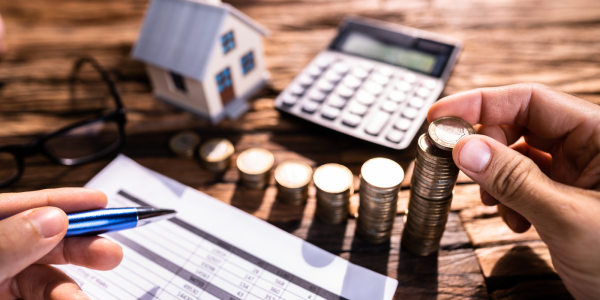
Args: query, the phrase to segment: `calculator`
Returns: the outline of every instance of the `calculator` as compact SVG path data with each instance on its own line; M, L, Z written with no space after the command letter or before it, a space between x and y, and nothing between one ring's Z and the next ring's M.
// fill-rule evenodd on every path
M320 52L284 90L275 100L275 106L280 110L334 130L368 141L395 149L405 149L410 145L426 117L428 109L438 98L442 91L463 45L460 41L441 35L395 24L360 17L347 17L341 24L337 35L327 49Z

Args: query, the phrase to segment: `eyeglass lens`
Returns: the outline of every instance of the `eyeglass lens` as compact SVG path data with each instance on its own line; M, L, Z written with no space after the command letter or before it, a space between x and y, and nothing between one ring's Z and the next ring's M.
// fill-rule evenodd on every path
M116 145L120 139L119 128L116 122L107 122L99 121L79 127L73 129L61 135L56 136L46 142L45 147L56 156L65 159L78 159L94 155Z

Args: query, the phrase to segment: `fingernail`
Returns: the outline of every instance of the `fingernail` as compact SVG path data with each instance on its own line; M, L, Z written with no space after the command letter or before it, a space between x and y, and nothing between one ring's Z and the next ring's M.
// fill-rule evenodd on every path
M462 167L469 171L477 173L481 172L486 167L489 162L491 155L491 149L487 143L483 141L478 138L473 138L465 144L461 150L460 157L459 156L460 161L459 162Z
M86 293L81 290L79 290L77 291L78 297L78 299L86 299L91 300L91 299Z
M53 208L43 208L35 211L27 216L33 226L35 227L42 237L47 238L53 237L63 231L65 224L64 215L59 209Z

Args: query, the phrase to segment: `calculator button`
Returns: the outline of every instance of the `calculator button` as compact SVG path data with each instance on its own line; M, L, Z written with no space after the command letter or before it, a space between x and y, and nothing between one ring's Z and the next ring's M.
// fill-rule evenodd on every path
M299 84L305 87L310 86L314 81L313 77L310 76L306 74L304 74L300 76L298 80Z
M321 57L317 59L314 64L318 66L318 67L323 69L329 66L332 60L331 58L327 57Z
M326 95L326 94L318 90L314 89L310 91L308 95L309 98L315 101L321 102L325 99Z
M339 108L343 108L346 104L347 101L340 97L336 95L330 95L328 99L327 100L327 104L331 106Z
M404 132L396 130L391 130L387 135L386 137L387 139L388 140L395 143L399 143L403 136L404 136Z
M395 83L395 88L400 91L407 92L411 90L412 89L412 85L409 83L405 81L399 81Z
M368 72L372 70L373 68L373 64L372 64L368 62L364 61L360 63L359 66Z
M356 93L355 99L362 104L368 106L374 103L376 98L375 97L374 95L363 90L361 90Z
M291 86L289 91L293 94L296 95L300 95L304 93L305 92L305 88L298 84L295 84Z
M371 80L381 85L384 85L388 83L389 81L389 77L383 75L379 73L375 73L370 77L370 81Z
M349 110L351 113L362 116L365 115L368 109L368 107L357 102L354 102L354 101L350 103Z
M324 106L321 111L323 117L332 120L338 117L340 113L340 109L334 107L328 106Z
M331 70L327 72L326 72L324 76L325 79L331 82L338 82L342 77L342 75L338 74L338 73L332 70Z
M342 62L336 62L332 67L333 70L339 73L343 74L347 72L348 72L349 68L350 67L346 64Z
M336 90L339 95L345 98L349 98L353 96L354 94L354 90L347 87L343 85L339 85Z
M392 75L393 73L393 69L389 67L385 67L379 67L377 70L378 74L379 72L380 74L388 77Z
M324 92L329 92L334 89L334 84L330 83L329 81L323 80L319 80L316 85L316 87L320 90Z
M423 107L424 103L424 100L420 98L416 97L412 97L409 102L410 106L417 108L419 108Z
M400 130L406 131L407 130L408 130L412 123L410 120L404 118L400 118L395 122L394 127Z
M397 102L399 103L405 101L407 97L405 93L400 91L392 91L388 94L387 98L392 101Z
M405 73L403 77L404 81L409 82L407 83L412 83L416 82L417 78L416 75L415 75L411 73Z
M351 74L355 76L360 79L363 79L368 76L368 71L360 67L356 67L352 70Z
M436 85L436 81L432 79L427 79L423 81L422 85L427 88L430 89L434 89Z
M302 108L303 111L309 113L314 113L318 107L319 105L319 103L312 101L309 101L305 102Z
M295 105L299 97L286 93L282 96L283 102L284 104L290 106Z
M355 76L353 75L347 75L342 82L347 87L355 89L356 88L361 85L361 80Z
M322 71L318 66L312 66L308 68L307 71L308 74L313 77L317 77L321 75Z
M382 92L383 88L381 85L375 82L371 81L368 81L363 85L362 90L369 92L370 94L377 95Z
M417 95L423 98L425 98L430 95L431 91L428 88L422 87L418 89L416 93L417 93Z
M355 127L359 124L362 119L362 117L358 115L346 113L342 116L342 123L348 126Z
M402 116L403 116L409 119L414 119L418 113L419 112L415 109L408 107L402 111Z
M382 104L381 109L383 110L390 113L393 113L396 109L398 105L396 102L390 101L386 101Z
M377 113L373 115L366 127L365 130L366 133L376 136L379 135L385 124L388 120L390 116L388 113L382 111L378 111Z

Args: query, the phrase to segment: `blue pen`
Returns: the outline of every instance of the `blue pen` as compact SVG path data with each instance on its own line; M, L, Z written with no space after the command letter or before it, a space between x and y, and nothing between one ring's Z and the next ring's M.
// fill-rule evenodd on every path
M175 217L176 211L151 207L130 207L128 208L112 208L90 211L67 214L69 223L67 232L65 237L94 235L137 227L141 226L161 220Z

